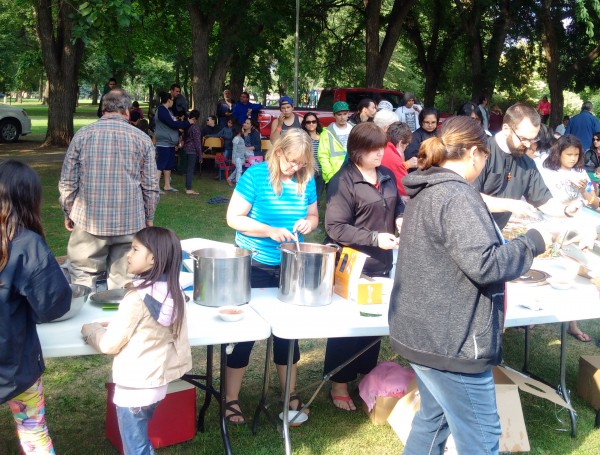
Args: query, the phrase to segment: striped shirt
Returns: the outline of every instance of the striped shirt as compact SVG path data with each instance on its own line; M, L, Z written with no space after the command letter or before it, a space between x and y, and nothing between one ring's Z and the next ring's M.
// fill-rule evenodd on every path
M297 187L295 181L282 182L282 194L277 197L269 182L269 173L267 163L264 162L250 167L242 176L236 187L235 191L252 206L248 215L252 219L272 227L288 229L291 233L296 221L306 218L308 211L308 206L316 202L316 186L313 178L307 183L305 194L296 195ZM236 236L236 245L256 252L254 259L262 264L271 265L279 265L281 260L279 243L268 237L252 237L237 231Z
M313 139L311 138L315 163L315 171L320 174L320 167L318 159L318 151L320 139Z
M91 234L101 236L116 236L136 233L146 226L146 221L153 220L159 197L158 177L153 144L148 135L130 124L126 118L118 114L106 114L99 120L79 130L73 138L66 154L59 183L60 203L66 218L70 219L81 229Z

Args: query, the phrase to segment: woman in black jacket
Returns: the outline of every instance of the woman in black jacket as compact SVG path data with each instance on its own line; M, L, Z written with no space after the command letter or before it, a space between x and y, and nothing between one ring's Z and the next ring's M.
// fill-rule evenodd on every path
M411 201L407 205L399 241L396 276L390 302L390 337L394 350L410 362L416 374L422 404L413 421L411 431L404 450L405 455L423 454L426 447L429 454L443 454L447 438L452 433L458 453L498 454L501 431L496 404L492 368L500 362L504 313L504 284L528 271L535 256L543 252L551 242L551 236L533 230L506 243L479 193L471 184L483 169L488 155L487 138L481 126L467 117L448 118L442 125L437 136L423 142L418 155L418 170L402 179Z
M396 227L400 222L404 206L398 193L395 178L392 172L381 165L387 138L383 130L374 123L365 122L353 127L348 140L348 155L349 159L331 179L327 187L327 204L325 216L325 227L327 234L327 241L350 247L369 255L362 270L365 275L374 277L389 276L393 260L392 249L397 246L397 239L394 234ZM359 373L366 374L376 366L380 344L378 343L332 377L331 399L337 408L353 412L356 408L349 395L347 383L356 379ZM355 337L353 338L330 338L327 343L324 370L330 372L373 341L378 337Z
M0 398L0 403L8 402L12 411L21 445L25 452L50 454L54 452L45 419L45 408L41 376L45 368L40 343L36 329L36 324L47 322L64 315L70 308L71 290L65 277L45 242L40 217L41 196L42 192L39 178L33 170L21 162L9 160L0 164L0 303Z

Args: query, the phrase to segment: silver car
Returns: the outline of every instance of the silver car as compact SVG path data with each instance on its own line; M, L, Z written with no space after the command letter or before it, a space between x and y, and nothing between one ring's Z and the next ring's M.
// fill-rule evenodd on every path
M0 103L0 142L16 142L20 136L31 133L31 120L25 110L19 107L10 106Z

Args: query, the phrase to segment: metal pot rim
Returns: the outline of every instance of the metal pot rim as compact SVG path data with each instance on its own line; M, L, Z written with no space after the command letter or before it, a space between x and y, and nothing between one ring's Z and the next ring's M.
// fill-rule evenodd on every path
M252 251L242 248L231 246L232 247L220 248L202 248L194 251L189 254L194 259L233 259L246 257L252 255Z

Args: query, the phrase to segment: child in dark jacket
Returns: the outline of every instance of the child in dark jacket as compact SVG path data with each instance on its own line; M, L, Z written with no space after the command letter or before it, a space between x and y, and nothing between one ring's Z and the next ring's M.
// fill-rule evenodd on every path
M42 192L39 178L35 172L25 164L11 159L0 164L0 226L0 317L0 403L8 402L14 418L22 449L26 453L55 454L45 419L45 404L41 376L45 368L40 343L36 329L36 324L47 322L62 316L69 311L72 293L66 278L45 242L40 216L41 196Z

